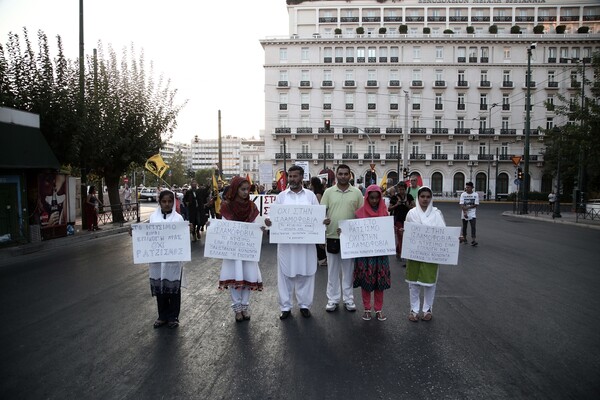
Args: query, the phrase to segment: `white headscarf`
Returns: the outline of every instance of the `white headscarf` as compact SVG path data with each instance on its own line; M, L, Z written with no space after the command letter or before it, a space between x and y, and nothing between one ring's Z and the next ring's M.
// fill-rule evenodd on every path
M437 207L433 207L433 197L425 212L421 207L418 200L418 196L417 194L416 206L409 211L406 218L406 222L413 222L428 226L434 226L445 227L446 225L443 216L441 212ZM422 186L419 190L418 194L424 189L430 189L426 186Z
M163 213L160 204L156 209L149 217L149 223L162 222L174 222L183 221L183 217L175 211L175 207L175 203L174 203L172 211L170 213L166 214ZM170 192L173 197L175 202L176 197L173 192L165 190L160 193L162 194L165 192ZM161 197L159 194L159 198Z

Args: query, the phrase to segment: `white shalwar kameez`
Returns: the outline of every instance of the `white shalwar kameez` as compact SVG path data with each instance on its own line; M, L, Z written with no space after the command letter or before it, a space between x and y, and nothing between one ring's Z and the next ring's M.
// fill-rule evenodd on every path
M317 268L317 253L315 244L278 244L278 280L279 302L281 311L290 311L292 308L292 297L295 289L297 303L299 308L303 308L310 309L313 302L314 292L315 276ZM307 189L301 189L298 193L294 192L289 188L277 195L275 204L310 205L319 205L318 200L313 192Z

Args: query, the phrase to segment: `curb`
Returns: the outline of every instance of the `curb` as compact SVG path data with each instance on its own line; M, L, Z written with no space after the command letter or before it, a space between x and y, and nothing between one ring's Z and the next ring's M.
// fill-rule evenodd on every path
M505 217L510 217L526 219L545 222L552 223L562 224L581 227L584 228L595 229L600 230L600 223L597 225L588 223L580 222L576 222L568 220L561 218L543 218L530 215L525 215L515 214L510 211L506 211L501 214Z

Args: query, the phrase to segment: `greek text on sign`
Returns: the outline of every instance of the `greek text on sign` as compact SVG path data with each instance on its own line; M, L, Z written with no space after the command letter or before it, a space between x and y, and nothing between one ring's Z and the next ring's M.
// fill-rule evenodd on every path
M180 222L150 223L132 224L133 259L135 264L158 262L191 261L191 255L189 226L188 222Z
M391 215L386 217L367 218L361 219L343 220L338 223L341 230L340 238L341 258L344 259L360 257L369 257L395 254L394 220Z
M270 230L270 243L285 243L298 244L296 243L310 244L325 243L325 236L326 226L322 223L326 217L326 207L323 205L290 205L274 204L270 206L269 217L272 223Z
M204 253L204 257L250 261L259 261L260 259L262 240L263 233L259 224L225 220L221 219L210 219L210 223L207 229L207 234L205 240Z
M460 227L437 227L427 226L409 222L404 223L404 230L402 250L403 258L437 264L443 264L456 265L458 262Z

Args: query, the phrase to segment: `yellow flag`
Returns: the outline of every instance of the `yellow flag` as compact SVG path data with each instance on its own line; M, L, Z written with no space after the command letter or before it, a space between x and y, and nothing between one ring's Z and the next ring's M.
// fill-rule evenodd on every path
M145 164L145 168L154 174L161 178L165 171L169 169L169 166L165 163L160 154L156 154L148 159Z
M382 178L380 185L379 185L384 191L387 190L387 174L385 174Z
M216 178L214 174L213 174L212 178L213 194L216 196L215 201L215 213L220 214L221 199L219 195L219 190Z

